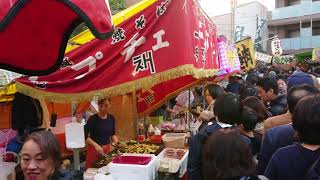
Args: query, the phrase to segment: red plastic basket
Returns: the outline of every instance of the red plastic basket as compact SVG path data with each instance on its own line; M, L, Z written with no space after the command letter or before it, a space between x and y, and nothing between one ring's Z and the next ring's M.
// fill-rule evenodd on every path
M142 165L146 165L151 161L151 157L141 156L118 156L120 157L116 157L112 162L114 163L121 164L127 164Z
M162 142L162 135L154 135L149 138L151 143L157 144L161 144Z

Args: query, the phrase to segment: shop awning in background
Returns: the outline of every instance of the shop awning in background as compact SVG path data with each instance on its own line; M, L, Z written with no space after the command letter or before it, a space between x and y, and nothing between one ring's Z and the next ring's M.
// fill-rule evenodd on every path
M202 11L197 2L190 0L181 1L159 0L154 3L139 13L120 24L115 30L114 36L107 40L101 40L95 39L88 43L74 50L67 54L64 60L64 67L58 71L50 75L44 76L36 76L17 79L17 90L23 93L38 98L44 98L48 100L57 102L74 100L78 101L85 100L91 100L93 97L112 96L129 93L141 89L147 89L164 82L186 76L191 76L196 79L199 79L216 75L219 67L216 52L217 41L216 34L216 27Z
M311 59L312 57L312 51L307 51L302 53L296 54L295 53L295 57L298 62L305 61L305 59L308 59L306 58Z
M104 0L91 0L89 1L77 0L0 0L0 68L5 69L23 74L32 75L45 75L51 73L60 68L69 37L76 26L82 22L85 22L96 37L101 39L105 39L111 36L113 32L113 28L108 1Z

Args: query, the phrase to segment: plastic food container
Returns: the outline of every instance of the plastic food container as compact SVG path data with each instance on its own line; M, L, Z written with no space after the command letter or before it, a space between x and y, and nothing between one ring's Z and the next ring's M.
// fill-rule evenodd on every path
M185 148L185 145L186 133L169 133L164 135L163 134L162 139L166 148Z
M123 156L149 157L152 159L151 160L148 164L144 165L130 164L120 164L112 162L109 165L109 171L115 180L154 180L156 177L156 157L155 155L143 154L123 154Z
M116 157L112 162L114 163L121 164L125 164L142 165L146 165L151 161L151 157L149 156L118 156L120 157Z
M180 166L180 167L177 173L178 173L178 175L181 179L184 176L187 170L187 166L188 158L189 151L184 149L174 149L175 153L182 151L184 152L184 153L183 157L179 160ZM166 154L167 150L171 151L172 149L165 148L157 157L156 166L157 169L159 169L160 164L160 160L164 158L166 158L167 155ZM166 174L165 172L164 174Z

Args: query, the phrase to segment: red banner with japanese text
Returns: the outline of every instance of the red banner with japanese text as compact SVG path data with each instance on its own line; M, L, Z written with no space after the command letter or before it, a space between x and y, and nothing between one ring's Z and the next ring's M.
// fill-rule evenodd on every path
M158 0L147 8L133 16L116 27L113 36L108 40L101 40L95 39L67 54L61 69L55 73L45 76L34 76L17 79L17 87L18 91L37 98L44 98L52 101L89 100L95 97L112 96L129 93L141 89L147 89L161 83L186 76L189 76L195 79L199 79L216 75L219 64L216 53L217 38L216 35L216 27L204 13L197 2L192 0Z
M156 108L162 105L168 99L173 97L174 96L178 95L178 93L187 88L200 82L201 82L201 79L195 79L194 77L190 76L186 76L182 77L161 83L151 88L147 89L143 89L136 92L137 100L137 111L139 115L145 115L150 113Z

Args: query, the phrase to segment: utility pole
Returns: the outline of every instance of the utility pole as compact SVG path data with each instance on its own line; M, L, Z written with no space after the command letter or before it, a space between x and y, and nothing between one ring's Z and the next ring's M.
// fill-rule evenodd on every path
M234 42L235 34L235 11L237 4L237 0L230 0L231 10L231 41Z

